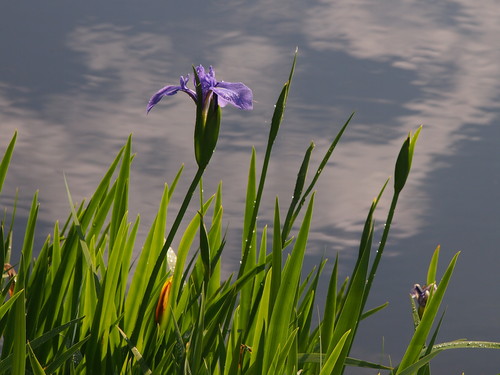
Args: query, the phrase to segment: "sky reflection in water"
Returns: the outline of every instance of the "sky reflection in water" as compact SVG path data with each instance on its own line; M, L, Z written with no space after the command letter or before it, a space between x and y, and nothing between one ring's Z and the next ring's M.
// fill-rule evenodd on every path
M207 173L205 192L213 193L219 180L223 179L226 222L230 228L226 270L230 271L239 254L240 220L250 149L255 144L261 162L274 102L288 73L294 48L299 45L299 57L284 123L270 168L261 225L270 224L273 197L279 194L282 207L287 205L302 156L311 140L317 143L312 165L316 165L350 112L357 111L353 121L320 181L307 263L315 265L322 254L332 259L338 250L347 273L369 204L393 169L395 158L405 134L424 123L409 181L400 202L386 256L379 271L378 290L372 297L371 306L390 300L390 308L379 315L380 325L366 324L356 355L378 361L383 334L386 352L400 359L401 349L411 332L407 294L410 287L425 278L425 268L437 243L442 245L442 266L458 249L463 251L446 301L449 305L441 340L465 337L500 341L498 312L499 216L499 156L500 51L498 47L500 8L495 1L377 1L322 1L310 3L257 1L250 4L220 1L199 6L152 3L145 7L123 7L53 4L22 9L23 5L10 3L0 15L2 56L0 68L0 110L1 142L4 146L15 129L19 130L18 144L1 199L2 205L11 205L16 186L20 188L20 218L25 214L34 191L40 189L42 238L56 219L64 221L68 212L63 179L65 172L75 201L89 195L129 133L133 133L135 158L131 184L131 215L141 213L143 235L151 223L165 181L170 183L181 163L185 163L184 181L194 173L192 137L194 116L192 103L182 97L168 98L146 118L145 105L151 94L168 82L174 82L194 64L214 65L219 79L245 82L254 91L254 112L247 113L225 108L218 149ZM439 373L491 373L500 369L495 353L445 353L433 368ZM384 199L377 220L381 227L388 204ZM176 194L170 214L176 213L181 194ZM181 181L178 192L187 184Z

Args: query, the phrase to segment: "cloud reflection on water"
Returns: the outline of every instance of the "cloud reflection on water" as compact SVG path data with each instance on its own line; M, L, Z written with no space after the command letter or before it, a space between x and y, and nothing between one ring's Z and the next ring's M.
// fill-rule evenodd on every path
M419 124L425 124L417 149L416 162L405 196L410 198L402 202L398 214L398 227L405 236L415 234L421 226L425 211L430 209L422 184L428 174L438 167L440 158L457 152L454 145L465 137L462 130L466 126L490 125L496 114L489 109L498 108L500 65L500 50L495 48L500 30L500 9L495 1L468 2L464 1L435 2L405 1L389 1L373 3L366 1L324 1L309 8L304 26L304 33L308 39L310 47L321 53L332 51L342 51L358 59L382 62L397 69L402 69L414 72L417 78L408 84L418 87L420 95L400 104L412 113L395 118L402 132L415 127ZM361 183L351 189L337 185L341 191L351 191L347 203L364 194L359 189L366 189L373 177L380 182L381 175L372 171L373 160L381 161L389 157L386 166L393 162L393 155L387 155L388 148L374 148L363 142L351 142L349 150L344 150L342 165L345 181L352 181L357 177L346 175L351 171L362 177ZM395 151L401 139L393 139L391 143ZM374 129L379 124L368 124Z
M277 34L295 33L304 39L303 57L299 56L298 69L281 137L277 143L275 164L271 165L268 200L279 193L285 206L303 152L312 138L317 145L313 160L316 165L348 112L342 114L335 102L325 107L323 103L337 87L328 70L318 72L315 90L306 92L300 82L302 64L315 68L311 60L337 51L354 59L376 62L394 71L412 72L395 89L412 86L418 91L401 102L395 102L398 95L380 98L373 106L399 105L406 113L386 113L387 124L357 116L334 156L335 167L327 169L319 187L326 202L315 209L316 238L337 250L355 245L368 204L391 172L395 158L405 133L423 123L425 127L418 146L414 170L397 218L396 235L408 237L419 231L429 201L422 186L428 173L439 165L440 156L455 152L453 145L462 138L460 129L468 124L490 124L494 114L483 109L498 107L499 50L490 47L500 31L493 2L482 2L480 6L463 2L425 3L412 1L379 3L336 1L319 1L305 9L293 3L284 16L279 6L272 7L259 3L244 9L228 8L234 15L233 24L224 16L224 34L216 27L206 30L206 39L202 39L204 60L192 63L214 64L220 78L245 81L255 92L255 112L247 115L225 110L220 142L213 164L214 181L208 180L208 191L214 190L219 177L225 180L227 215L237 214L241 207L250 147L264 143L278 88L286 78L291 58L289 47L278 45ZM162 85L176 82L178 76L189 71L182 55L188 48L164 34L137 31L110 22L76 26L66 38L66 45L77 57L85 73L68 92L47 94L41 111L21 109L9 103L9 86L0 86L0 103L3 128L12 131L17 127L21 133L17 153L32 170L27 174L13 166L14 177L20 186L33 186L41 189L41 199L47 201L47 217L60 217L68 212L62 194L62 170L67 173L75 197L89 195L103 170L129 133L134 132L137 168L134 172L137 192L160 192L164 180L170 180L182 161L187 164L186 179L192 166L192 104L184 98L170 98L145 119L143 110L145 100ZM154 212L157 203L149 194L139 194L132 203L139 212ZM271 26L266 32L244 33L250 13ZM363 109L363 91L345 98L344 108L351 106ZM331 130L314 133L326 124ZM366 101L377 101L377 97L367 96ZM238 220L231 220L233 227L240 225ZM193 44L192 50L200 50L200 45ZM298 17L305 10L307 17ZM264 216L271 217L269 209Z

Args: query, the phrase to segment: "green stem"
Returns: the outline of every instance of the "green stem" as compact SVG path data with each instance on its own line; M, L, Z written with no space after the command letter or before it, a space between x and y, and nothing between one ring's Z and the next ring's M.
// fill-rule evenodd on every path
M261 201L262 196L269 163L272 149L273 145L273 141L269 141L267 145L266 152L262 168L258 189L253 210L250 224L247 236L245 248L242 257L241 265L239 271L238 275L238 279L242 276L245 270L248 256L250 248L252 242L252 238L256 227L257 215Z
M166 257L168 250L172 243L176 233L186 212L192 197L197 188L205 169L205 168L199 167L196 174L193 179L186 194L183 202L181 206L161 251L157 259L150 277L140 306L138 312L138 317L144 317L146 312L147 307L150 301L151 294L157 279L162 264ZM134 331L131 336L131 342L137 342L141 324L136 324Z
M363 313L371 287L376 274L377 269L383 253L390 229L391 225L393 219L399 196L399 192L395 191L392 200L385 225L384 231L378 248L376 256L372 265L368 279L366 284L360 311L360 317ZM357 330L359 325L359 320L358 323L354 326L351 337L356 337ZM350 340L349 346L348 353L350 352L354 340ZM343 374L345 367L344 365L341 373Z
M376 272L383 253L390 229L399 196L399 192L395 192L391 204L385 226L381 241L376 254L365 289L362 306L362 312L365 306L371 286L375 277Z

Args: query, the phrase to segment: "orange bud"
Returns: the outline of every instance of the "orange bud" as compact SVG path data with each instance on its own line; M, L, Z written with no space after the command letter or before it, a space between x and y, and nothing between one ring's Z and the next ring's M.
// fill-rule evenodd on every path
M4 266L4 272L6 272L9 279L12 280L9 290L9 295L11 298L14 293L16 277L17 274L13 267L13 266L8 263L5 263Z
M163 285L159 298L155 313L155 319L156 323L161 324L162 320L165 316L166 314L165 313L168 307L169 298L170 294L173 276L170 276Z

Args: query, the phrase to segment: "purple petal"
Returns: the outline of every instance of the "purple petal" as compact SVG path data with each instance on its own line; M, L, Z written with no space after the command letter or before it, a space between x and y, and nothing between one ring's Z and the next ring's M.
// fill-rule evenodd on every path
M215 78L215 73L211 65L208 73L206 73L205 68L201 65L200 65L196 67L196 71L201 85L203 96L203 101L204 101L209 92L212 88L216 86L217 82Z
M187 87L187 83L189 82L190 76L188 73L186 77L182 76L180 78L180 85L183 90L190 90Z
M179 90L183 90L184 89L180 86L176 86L170 85L164 87L152 96L149 101L147 107L147 114L162 98L162 97L166 96L170 96L176 94Z
M253 95L251 89L247 87L247 86L240 82L236 83L226 82L218 82L216 86L212 88L212 91L218 95L218 102L221 107L224 107L228 103L240 109L247 110L253 109Z

